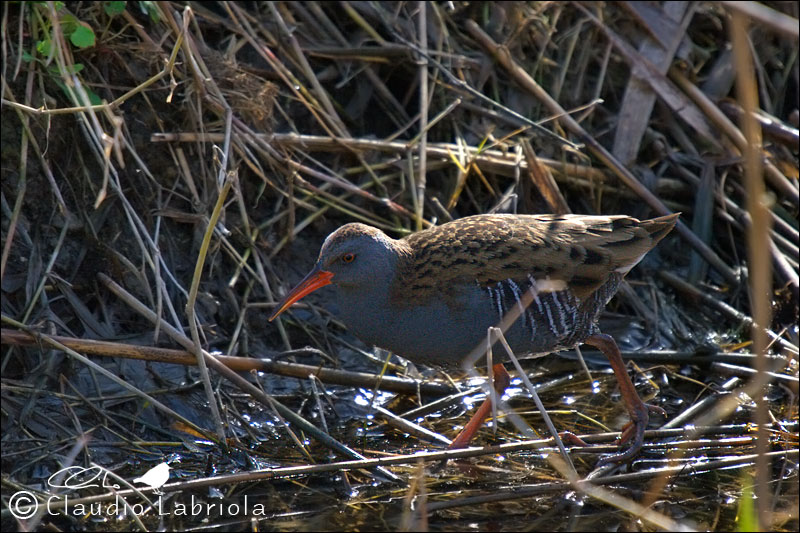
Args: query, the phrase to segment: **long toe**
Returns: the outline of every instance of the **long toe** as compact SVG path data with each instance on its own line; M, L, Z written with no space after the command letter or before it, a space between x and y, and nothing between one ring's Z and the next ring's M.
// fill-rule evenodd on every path
M656 412L666 414L663 409L657 406L651 405L640 401L630 412L631 416L631 420L623 427L619 440L619 444L624 444L630 441L630 446L623 452L606 457L602 459L598 462L598 466L610 463L618 463L628 461L637 455L643 447L644 441L644 435L649 423L649 412Z

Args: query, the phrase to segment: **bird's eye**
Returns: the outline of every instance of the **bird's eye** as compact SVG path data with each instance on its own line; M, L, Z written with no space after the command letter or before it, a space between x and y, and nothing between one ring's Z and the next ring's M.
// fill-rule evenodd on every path
M343 263L351 263L355 258L355 254L351 253L345 253L341 258Z

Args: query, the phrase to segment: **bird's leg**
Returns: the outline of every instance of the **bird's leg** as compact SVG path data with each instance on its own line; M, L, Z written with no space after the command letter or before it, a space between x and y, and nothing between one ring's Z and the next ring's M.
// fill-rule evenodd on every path
M457 449L466 447L485 420L491 412L492 402L491 397L487 397L470 420L448 447L448 449ZM495 364L492 369L494 380L494 388L499 398L510 384L510 376L502 364Z
M667 415L662 408L646 404L640 398L628 374L618 346L611 336L599 333L587 338L583 343L596 347L606 356L617 378L621 395L631 418L630 422L623 428L620 439L621 444L631 440L631 445L629 449L622 453L611 456L601 460L599 464L627 461L639 453L643 445L644 433L649 421L649 412L654 411Z

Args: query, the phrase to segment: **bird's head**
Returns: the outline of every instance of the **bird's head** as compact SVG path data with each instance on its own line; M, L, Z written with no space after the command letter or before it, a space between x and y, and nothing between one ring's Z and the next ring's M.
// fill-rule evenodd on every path
M298 300L324 286L333 284L347 290L359 290L367 292L378 287L388 290L388 282L394 271L399 252L398 243L384 234L381 230L359 223L352 223L343 226L328 236L323 244L317 261L314 267L305 277L278 305L269 319L270 322Z

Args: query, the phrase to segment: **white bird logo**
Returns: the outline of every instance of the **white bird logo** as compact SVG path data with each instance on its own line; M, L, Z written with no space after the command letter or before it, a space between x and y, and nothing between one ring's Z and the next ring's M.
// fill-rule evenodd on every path
M169 478L169 470L171 468L167 462L163 462L147 471L144 475L133 480L134 483L143 483L147 485L152 489L157 490L167 482Z

